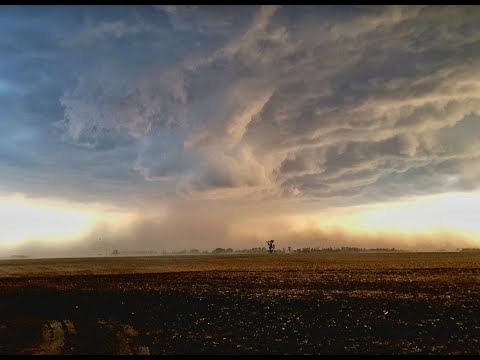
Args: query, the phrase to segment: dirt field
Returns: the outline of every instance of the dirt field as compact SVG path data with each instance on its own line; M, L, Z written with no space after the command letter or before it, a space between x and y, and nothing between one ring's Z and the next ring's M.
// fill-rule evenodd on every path
M135 258L108 258L0 261L0 354L182 354L191 353L362 354L480 354L480 253L391 253L333 254L232 255L218 256L213 255Z

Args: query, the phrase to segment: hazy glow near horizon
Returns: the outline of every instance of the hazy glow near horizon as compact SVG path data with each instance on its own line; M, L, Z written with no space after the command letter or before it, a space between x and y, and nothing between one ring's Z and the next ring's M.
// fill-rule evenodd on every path
M444 231L473 238L480 235L480 223L477 218L480 211L480 194L462 193L448 193L443 195L428 196L396 202L332 209L314 216L302 214L287 217L285 223L290 222L292 231L313 227L326 232L338 230L356 235L378 233L393 235L434 234ZM33 199L28 199L22 195L0 197L0 244L11 245L29 240L41 240L47 243L64 243L84 237L101 222L112 229L121 232L127 230L136 218L133 212L129 213L100 207ZM248 230L249 226L238 224L237 230ZM268 226L263 232L265 236L273 230ZM260 223L254 226L256 230L261 232Z
M478 217L480 213L480 193L448 193L439 195L427 196L404 201L376 205L352 215L350 221L350 226L362 231L378 231L394 233L415 233L419 234L446 231L458 233L468 236L480 236L480 222Z
M0 243L7 244L12 244L28 240L42 240L48 243L71 241L77 239L91 231L95 225L102 221L112 224L115 222L125 222L126 218L116 214L112 216L113 214L98 208L86 209L88 207L70 203L54 202L43 199L29 199L19 194L0 198Z
M417 237L428 238L433 242L443 243L442 235L458 236L458 239L468 240L470 244L475 245L480 237L480 222L477 217L480 212L480 193L463 193L454 192L442 194L412 198L399 201L329 209L315 214L291 216L292 229L299 234L306 230L317 231L334 234L351 234L361 241L363 235L367 239L373 236L381 239L385 236L391 238L402 239L402 245L415 244Z
M355 206L336 210L332 209L314 216L300 214L289 217L292 230L302 230L312 225L319 230L328 231L337 230L358 235L376 233L393 235L418 234L432 234L442 232L452 232L472 238L480 235L480 223L477 218L480 211L480 194L460 193L449 193L440 195L428 196L402 201L363 206ZM30 240L42 240L48 243L60 242L64 243L84 237L101 222L115 229L128 228L135 219L134 213L122 212L67 203L28 199L21 194L7 197L0 197L0 245L11 245ZM259 227L261 223L257 223L255 231L262 231Z

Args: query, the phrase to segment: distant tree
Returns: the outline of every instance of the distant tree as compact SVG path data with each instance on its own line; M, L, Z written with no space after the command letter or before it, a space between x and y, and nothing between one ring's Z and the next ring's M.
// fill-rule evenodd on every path
M274 240L270 240L266 242L268 246L268 250L270 253L274 253L273 252L275 248Z
M112 252L112 255L116 256L119 255L119 251L116 249L115 248Z
M292 252L292 248L289 246L287 249L288 253L291 253Z
M217 248L211 252L213 253L211 254L220 254L225 253L225 249L223 248Z

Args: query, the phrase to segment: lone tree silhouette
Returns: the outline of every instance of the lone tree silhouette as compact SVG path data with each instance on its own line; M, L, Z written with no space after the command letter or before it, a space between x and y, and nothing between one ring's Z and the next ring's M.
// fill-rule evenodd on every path
M274 251L275 247L274 240L270 240L266 242L268 246L268 250L271 254Z

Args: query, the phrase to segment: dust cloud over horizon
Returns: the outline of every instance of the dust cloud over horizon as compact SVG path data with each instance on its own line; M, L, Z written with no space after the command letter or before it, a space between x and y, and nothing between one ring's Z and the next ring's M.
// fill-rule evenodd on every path
M390 233L386 231L366 231L349 227L345 220L343 226L340 220L336 223L329 222L328 213L319 215L318 222L315 216L307 215L303 216L278 212L274 215L269 214L267 206L255 207L232 205L207 207L204 203L177 202L161 214L138 215L128 226L119 227L112 223L100 222L96 224L84 234L72 240L51 242L47 239L34 239L16 243L11 246L0 248L0 256L57 257L110 256L113 250L118 250L122 254L147 254L152 251L157 253L195 249L202 251L218 248L232 248L236 250L266 247L266 240L275 239L276 249L312 247L325 248L329 247L388 248L411 251L455 251L462 248L478 247L474 237L447 231L416 232L411 233L405 232Z

